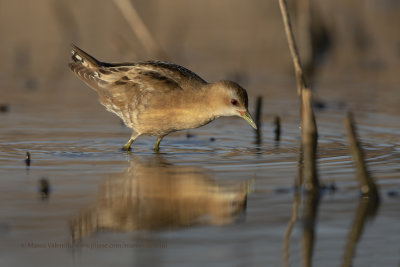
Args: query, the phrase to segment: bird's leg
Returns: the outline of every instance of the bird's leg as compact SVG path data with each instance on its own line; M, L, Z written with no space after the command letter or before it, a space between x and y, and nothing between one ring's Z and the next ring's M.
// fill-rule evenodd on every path
M134 140L141 134L137 133L134 133L136 134L132 134L131 138L128 141L122 148L124 151L129 151L130 149L130 147Z
M154 144L153 149L155 152L159 152L159 145L161 141L164 136L158 136L156 142Z

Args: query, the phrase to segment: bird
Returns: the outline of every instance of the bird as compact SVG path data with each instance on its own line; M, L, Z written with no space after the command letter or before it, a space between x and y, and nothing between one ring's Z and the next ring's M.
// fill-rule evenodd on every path
M236 116L244 118L254 129L258 129L248 110L248 96L246 90L233 81L225 80L209 83L190 70L177 64L154 60L129 63L108 63L99 61L75 45L72 45L72 61L68 65L75 75L98 94L100 103L109 111L119 116L126 126L133 129L130 139L123 145L122 149L130 152L132 143L141 135L148 135L155 136L156 140L153 147L154 151L158 152L161 140L170 133L177 131L200 127L222 116Z

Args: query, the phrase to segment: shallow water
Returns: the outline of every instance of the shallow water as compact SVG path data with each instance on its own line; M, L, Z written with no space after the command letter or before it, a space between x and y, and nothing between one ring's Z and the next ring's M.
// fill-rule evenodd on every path
M308 206L305 196L301 197L297 217L288 243L284 244L284 235L291 217L294 197L293 186L297 173L297 158L299 143L299 132L296 100L271 99L264 102L263 142L256 145L253 131L245 122L237 118L222 118L204 127L186 132L179 132L166 137L161 144L161 154L152 153L153 137L142 137L134 143L134 152L127 154L119 149L131 134L119 121L94 102L51 104L25 104L23 100L13 102L9 112L0 114L0 200L1 266L22 266L31 265L52 266L108 266L112 264L136 265L195 266L207 264L226 266L280 266L286 263L292 266L299 266L305 257L304 232L303 224ZM342 262L351 229L359 217L360 201L355 175L342 124L345 111L333 105L317 112L319 130L318 169L322 183L337 190L325 190L321 195L315 218L315 231L312 261L315 266L337 266ZM397 266L400 262L399 236L400 200L400 117L392 114L366 111L356 117L369 168L380 189L381 201L375 216L366 221L353 258L353 266ZM282 133L281 142L274 142L271 110L281 110ZM49 182L50 190L47 199L39 195L39 181L42 177ZM25 166L25 155L28 150L31 154L30 167Z

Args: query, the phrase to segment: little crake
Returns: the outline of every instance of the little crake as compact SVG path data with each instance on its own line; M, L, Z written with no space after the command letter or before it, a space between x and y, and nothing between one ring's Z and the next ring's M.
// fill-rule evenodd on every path
M72 71L84 82L98 93L100 102L105 106L107 110L116 114L122 119L126 126L133 129L133 134L127 143L123 146L123 150L128 150L135 139L141 135L152 135L158 137L153 148L158 152L161 139L172 132L202 126L221 116L239 116L246 120L253 128L257 128L248 111L248 98L246 90L232 81L219 81L215 83L208 83L191 71L179 65L158 61L149 61L133 63L107 63L99 61L77 47L73 45L72 56L73 61L69 65Z

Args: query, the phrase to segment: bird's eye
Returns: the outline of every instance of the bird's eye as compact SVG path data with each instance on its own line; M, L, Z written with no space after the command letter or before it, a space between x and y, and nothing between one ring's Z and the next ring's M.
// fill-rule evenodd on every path
M231 104L235 106L239 105L238 104L238 100L234 99L231 99Z

